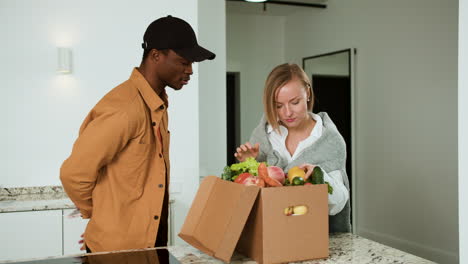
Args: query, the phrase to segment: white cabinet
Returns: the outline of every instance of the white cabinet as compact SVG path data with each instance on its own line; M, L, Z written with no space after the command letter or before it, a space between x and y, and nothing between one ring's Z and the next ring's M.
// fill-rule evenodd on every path
M170 200L169 202L169 206L168 223L168 246L173 246L174 244L174 237L175 233L173 229L174 229L174 200Z
M82 239L81 236L84 232L89 219L82 219L81 216L75 217L69 217L75 209L64 209L63 212L63 254L66 255L85 253L87 252L80 250L81 245L77 242Z
M13 212L11 213L0 213L0 261L18 259L39 258L51 256L58 256L62 255L62 210L49 210L47 211Z
M39 258L54 256L82 254L87 252L79 250L81 246L78 242L84 232L89 219L82 219L81 216L75 217L68 217L75 209L61 209L56 210L51 210L20 212L10 212L0 213L0 261ZM168 245L173 245L174 240L173 219L174 214L173 205L174 201L170 200Z

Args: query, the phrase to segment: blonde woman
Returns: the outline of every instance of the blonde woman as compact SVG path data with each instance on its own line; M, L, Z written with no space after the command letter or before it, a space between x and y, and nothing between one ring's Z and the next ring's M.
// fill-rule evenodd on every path
M306 178L310 175L315 166L320 166L324 172L324 180L330 183L333 188L333 193L329 195L329 222L330 232L351 232L350 219L349 184L345 168L346 158L346 146L343 138L328 115L323 112L316 114L312 113L314 97L310 81L306 74L298 65L286 63L275 67L269 75L266 81L263 98L264 110L264 116L252 133L250 141L238 147L235 156L239 161L243 161L248 157L253 157L260 162L265 161L270 165L281 167L286 172L294 166L298 166L306 171Z

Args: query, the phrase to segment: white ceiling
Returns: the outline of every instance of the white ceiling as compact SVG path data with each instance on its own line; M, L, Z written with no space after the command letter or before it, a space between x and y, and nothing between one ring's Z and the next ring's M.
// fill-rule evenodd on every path
M284 16L290 15L296 12L304 10L324 10L320 8L305 7L284 5L272 4L266 4L266 11L263 10L264 4L262 3L238 2L236 1L226 1L226 13L252 14L261 15ZM326 4L327 0L282 0L280 1L289 2L310 3L317 4Z

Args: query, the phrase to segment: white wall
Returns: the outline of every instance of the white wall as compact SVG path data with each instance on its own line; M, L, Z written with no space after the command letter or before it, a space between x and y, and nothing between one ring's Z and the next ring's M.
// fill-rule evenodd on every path
M357 206L354 212L357 216L355 227L358 234L441 263L457 263L458 249L457 204L457 58L457 1L420 0L410 1L380 1L366 0L344 1L329 0L326 10L302 11L286 18L286 60L300 61L305 57L347 48L357 48L356 65L357 76L356 91L356 182Z
M330 75L345 76L349 76L349 52L344 52L336 54L313 58L306 60L304 68L310 79L310 75Z
M457 128L457 1L379 1L365 0L345 1L329 0L327 9L304 9L300 12L276 19L266 16L227 14L228 70L238 69L241 73L242 101L242 137L246 140L261 114L261 89L252 89L253 85L261 87L270 69L259 71L258 67L288 62L303 63L301 58L351 48L357 48L356 65L356 146L356 181L357 205L354 212L358 218L355 227L358 234L414 254L443 263L458 263ZM265 43L262 47L267 53L249 51ZM279 45L282 34L284 39L284 46ZM251 99L258 99L258 104L252 105Z
M144 1L139 3L140 8L135 8L135 4L128 2L102 1L97 2L93 1L67 2L54 0L39 1L25 0L1 0L0 5L0 30L3 40L0 44L0 52L2 59L0 70L4 93L2 105L3 127L1 131L2 143L0 164L2 168L1 181L4 186L31 186L60 184L58 174L61 163L69 154L81 123L88 112L105 93L129 77L133 67L139 65L142 54L141 43L143 34L148 24L158 17L168 14L173 14L184 18L196 28L197 24L196 2L189 8L181 8L181 2L153 1ZM197 109L198 88L196 72L194 81L180 93L171 97L171 127L180 127L179 123L184 124L179 112L183 112L181 108ZM55 73L57 57L55 48L62 45L71 47L73 54L73 75L61 76ZM192 159L198 155L187 155L190 161L188 167L198 167L198 162ZM198 121L196 117L194 124L198 128ZM176 131L174 145L178 136Z
M183 18L198 30L198 1L158 1L145 0L135 3L127 1L81 1L75 2L52 0L37 1L31 0L0 0L0 30L2 37L0 44L0 77L3 91L1 107L2 119L0 158L0 184L6 187L60 185L59 169L63 160L67 158L78 133L78 129L86 115L102 96L131 75L132 67L140 65L142 53L141 45L143 34L149 24L156 18L170 14ZM168 89L170 100L171 160L172 184L179 192L170 196L176 199L175 230L177 234L197 189L199 174L199 102L198 67L195 63L193 79L180 93ZM57 46L69 46L73 52L73 74L64 76L56 75ZM211 43L204 43L209 48Z
M262 99L265 80L270 71L276 66L284 62L285 43L284 28L284 18L279 16L272 16L250 15L231 13L226 14L227 25L226 29L227 39L227 70L231 72L240 72L240 97L241 119L241 142L245 142L249 140L252 131L257 125L262 115L263 111Z
M199 64L199 76L200 140L200 177L211 175L220 175L226 163L226 66L226 18L225 5L224 1L214 0L200 0L198 13L199 21L199 42L207 47L216 54L216 58L212 61L207 61Z
M460 263L468 263L468 194L466 191L468 187L468 121L466 117L468 114L468 89L468 77L466 73L468 70L468 0L459 0L459 35L458 50L459 52L458 63L458 124L459 170L458 175L459 179L458 183L459 199L459 241Z

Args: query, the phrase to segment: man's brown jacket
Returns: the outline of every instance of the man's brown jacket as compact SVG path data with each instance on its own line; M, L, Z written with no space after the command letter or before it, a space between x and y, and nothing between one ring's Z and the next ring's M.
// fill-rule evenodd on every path
M90 112L81 126L79 136L74 145L70 156L61 167L60 178L67 194L81 212L83 217L90 219L85 232L85 243L93 252L154 247L159 224L165 189L169 183L169 137L166 95L158 96L135 67L129 79L106 94Z

